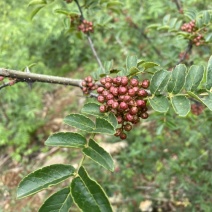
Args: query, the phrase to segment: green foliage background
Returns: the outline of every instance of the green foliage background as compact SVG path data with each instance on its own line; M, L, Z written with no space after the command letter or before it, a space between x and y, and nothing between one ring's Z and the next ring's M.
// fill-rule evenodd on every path
M150 196L156 204L160 205L158 198L166 199L170 201L188 204L183 211L210 211L210 201L212 190L211 178L212 150L212 113L206 109L201 115L197 117L190 113L186 118L177 117L171 109L167 114L152 113L147 122L147 127L142 124L131 132L127 141L129 145L127 149L121 152L116 158L120 165L115 178L112 174L107 176L94 166L90 164L90 169L94 171L109 194L120 193L125 197L130 197L138 203ZM76 12L77 8L72 4L67 5L64 1L53 1L44 8L30 21L31 8L27 8L28 0L18 1L0 1L0 26L1 30L0 41L0 67L18 70L23 70L31 64L36 63L31 69L32 72L62 76L70 74L77 76L78 67L83 67L83 73L80 77L87 75L96 70L98 67L86 40L85 36L77 32L69 30L69 19L63 15L55 13L55 9L68 9ZM144 1L126 0L117 5L109 4L105 1L90 1L79 1L84 6L85 18L93 22L95 27L94 32L91 36L102 61L113 60L115 66L123 66L127 55L136 54L139 58L158 63L166 69L172 68L179 60L179 53L184 51L187 46L187 40L172 31L155 29L149 25L158 24L163 25L165 21L164 17L168 14L184 22L190 21L184 15L179 13L173 1L167 1L154 0ZM42 120L38 115L43 106L43 94L54 89L52 85L34 84L32 90L25 84L18 84L0 91L0 145L2 149L9 145L13 148L12 157L19 161L23 155L29 154L40 147L42 139L38 140L38 145L33 149L26 150L31 141L32 134L41 126L45 125L46 120ZM212 49L210 44L199 47L194 47L187 64L206 65ZM188 0L190 1L182 1L184 10L212 10L210 1ZM125 205L119 209L127 207L132 211L135 206L131 204ZM145 190L143 186L153 187L149 190ZM208 32L212 28L210 24ZM114 137L113 142L118 141Z

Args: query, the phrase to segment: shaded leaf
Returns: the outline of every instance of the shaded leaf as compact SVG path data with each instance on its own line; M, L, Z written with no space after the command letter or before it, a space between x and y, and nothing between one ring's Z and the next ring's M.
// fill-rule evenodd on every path
M209 91L212 87L212 55L209 59L206 72L206 87Z
M126 67L128 71L133 67L137 67L137 60L138 60L137 56L133 55L134 56L128 56L126 59Z
M185 11L184 14L186 16L191 20L195 20L197 15L197 12L194 10L188 9L190 10Z
M110 74L112 74L117 73L121 71L120 69L114 69L116 68L110 70Z
M183 87L185 83L186 73L186 66L184 64L181 64L177 65L171 73L171 76L167 86L167 90L168 92L176 94L180 92Z
M165 70L161 70L157 72L153 75L153 76L151 80L150 86L150 90L152 94L156 93L157 92L162 92L165 88L169 80L170 74L171 73Z
M155 96L151 99L149 99L149 102L152 107L154 110L162 113L166 113L169 109L169 103L168 99L164 96Z
M99 110L100 105L96 103L86 103L81 110L82 113L88 114L96 116L101 116L103 115Z
M111 123L107 120L103 118L97 117L96 120L96 128L91 132L95 133L99 133L110 134L114 134L115 132L115 130Z
M77 128L84 131L91 132L95 127L94 123L87 117L81 114L71 114L66 117L65 116L64 122L69 125L73 127Z
M83 167L82 166L79 170L79 176L73 179L71 185L71 193L75 203L82 211L91 212L112 212L112 208L109 202L108 198L100 185L95 181L91 179L90 178Z
M192 90L190 91L196 90L200 83L203 77L204 73L204 68L203 66L193 65L192 65L188 71L187 77L186 78L185 89L189 91Z
M81 135L77 133L67 132L60 132L52 135L46 140L45 145L50 146L70 147L81 148L79 147L84 147L84 146L86 143L86 139Z
M104 69L105 69L107 73L109 73L113 65L113 60L109 61L108 61L104 63Z
M33 0L29 2L28 7L30 6L37 5L42 5L47 4L46 0Z
M202 101L209 109L210 110L212 111L212 93L208 93L208 95L203 97L201 100L202 100Z
M190 101L184 96L175 96L171 98L171 102L174 109L176 113L180 116L186 116L189 112L191 107L190 105Z
M137 67L138 67L145 62L145 60L139 59L137 63Z
M39 212L68 212L73 202L72 198L70 194L70 188L68 187L69 188L65 188L55 193L48 198L44 203L39 210Z
M132 67L129 69L129 73L128 76L136 75L137 73L142 72L136 67Z
M32 20L34 17L45 5L43 5L36 7L30 14L30 19Z
M116 116L111 112L110 114L109 112L108 119L111 124L112 124L115 129L116 129L116 128L118 124Z
M140 66L144 68L146 69L144 70L157 66L159 66L159 64L152 62L145 62L140 65Z
M55 164L36 170L37 171L30 173L27 177L23 178L18 187L17 192L17 198L22 198L31 195L49 187L50 186L57 184L72 176L75 170L71 165Z
M187 92L189 95L202 103L207 107L208 107L208 109L212 111L212 93L206 93L206 95L204 97L200 98L199 96L192 92Z
M55 9L54 12L60 14L71 16L78 16L79 14L80 13L76 12L64 9Z
M83 150L84 154L91 158L94 161L105 168L111 171L114 171L114 163L112 158L110 154L107 152L92 139L91 140L90 138L88 147L84 148Z

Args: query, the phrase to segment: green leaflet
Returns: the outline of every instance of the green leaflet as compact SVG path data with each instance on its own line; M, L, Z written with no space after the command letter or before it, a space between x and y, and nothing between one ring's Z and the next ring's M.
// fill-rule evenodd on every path
M23 178L18 187L17 194L17 198L22 198L31 195L49 187L50 186L57 184L72 176L75 170L71 165L55 164L36 170L37 171L30 173L27 177Z
M204 67L202 66L194 65L189 68L188 73L186 78L185 89L188 91L192 91L196 90L200 83L203 77L204 73Z
M72 198L70 194L70 189L71 188L67 187L55 193L48 198L44 203L39 210L39 212L68 212L73 202Z
M95 133L99 133L110 134L114 134L115 132L115 130L112 124L107 120L103 118L97 117L96 120L96 128L91 132Z
M96 116L102 116L105 114L102 114L99 110L100 105L96 103L86 103L81 110L82 113Z
M184 96L175 96L171 98L171 102L174 109L176 113L180 116L185 116L189 113L191 105L190 107L190 101Z
M105 168L111 171L115 170L114 169L114 163L112 158L110 154L107 152L92 139L91 140L90 138L88 147L87 147L83 149L83 153L89 157L97 163L104 167Z
M90 178L84 168L85 167L81 167L78 172L79 176L73 179L71 185L71 193L74 201L81 210L85 212L112 212L112 209L107 196L99 184L95 181L90 179Z
M164 96L155 96L151 99L149 99L149 102L152 107L155 111L157 111L161 113L166 113L169 109L169 103L168 99Z
M134 56L128 56L126 59L126 67L129 72L132 67L137 67L137 60L138 60L137 56L133 55Z
M212 87L212 55L209 59L208 64L206 71L206 87L209 91Z
M52 135L46 140L45 145L50 146L70 147L81 148L82 146L83 148L86 143L86 139L81 135L77 133L67 132L60 132Z
M157 72L156 72L153 76L151 80L150 86L150 90L152 94L155 94L157 92L162 92L165 88L166 87L169 80L170 74L171 73L165 70L161 70Z
M185 83L186 74L186 70L187 70L185 65L184 64L181 64L177 65L171 73L171 76L167 86L167 91L171 93L175 94L179 93L182 89Z
M93 131L93 130L95 127L94 123L87 117L81 114L71 114L66 117L65 116L64 122L69 125L73 127L77 128L81 130L89 132Z

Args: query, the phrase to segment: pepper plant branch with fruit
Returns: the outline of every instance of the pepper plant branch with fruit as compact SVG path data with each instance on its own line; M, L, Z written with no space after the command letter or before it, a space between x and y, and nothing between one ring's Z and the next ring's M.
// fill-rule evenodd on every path
M68 3L76 3L80 11L81 17L63 10L59 11L71 19L70 24L75 27L82 32L88 36L91 48L98 62L100 68L89 76L83 79L74 79L30 73L0 68L0 81L4 82L9 79L2 87L13 86L15 83L22 82L32 83L37 82L53 83L80 87L84 95L94 97L86 102L79 113L72 113L64 118L64 123L77 129L77 132L58 132L49 136L45 143L48 146L53 146L65 148L77 148L83 154L76 169L72 165L58 164L47 166L32 172L21 180L17 190L17 198L23 198L36 193L51 186L58 184L69 178L71 182L62 188L59 185L59 190L47 198L39 210L41 212L53 210L67 212L73 205L77 206L80 210L87 212L100 211L113 211L112 207L106 194L101 185L90 177L84 163L86 157L108 171L114 171L114 161L111 155L96 141L96 135L103 134L119 137L121 139L126 139L128 132L132 130L133 126L138 124L149 117L148 110L150 108L159 113L165 114L172 110L179 116L185 117L191 111L191 102L194 101L205 106L208 110L212 111L212 56L208 57L208 62L206 67L197 64L189 66L181 64L191 50L193 43L196 47L203 45L207 42L201 34L199 29L195 24L195 20L181 26L182 31L181 34L188 40L189 44L188 48L179 63L170 71L168 71L157 63L139 58L135 55L128 56L123 67L115 68L111 62L107 62L103 66L97 54L90 37L88 33L93 32L93 24L87 21L83 18L82 9L79 5L79 1L65 1ZM199 108L192 108L197 115L199 111ZM31 5L36 3L32 0ZM44 7L47 2L44 0Z

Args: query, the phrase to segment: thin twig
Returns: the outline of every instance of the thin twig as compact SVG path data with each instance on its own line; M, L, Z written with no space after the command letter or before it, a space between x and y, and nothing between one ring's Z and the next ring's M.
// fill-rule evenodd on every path
M81 21L85 20L84 19L83 13L80 5L79 4L78 0L75 0L75 4L76 3L78 8L81 15Z
M192 41L189 41L188 45L183 55L180 59L176 65L177 65L181 63L185 60L187 55L191 53L192 49L193 46Z
M5 83L0 86L0 90L3 88L14 85L15 84L19 82L17 81L19 80L15 79L10 81L6 83Z
M39 74L23 72L22 71L12 70L8 69L0 68L0 76L8 77L10 78L17 79L17 82L42 82L55 84L72 85L70 86L82 87L81 84L82 80L78 79L73 79L64 77L60 77L48 75ZM1 87L5 87L7 86L3 84ZM6 84L8 84L7 82Z
M85 33L87 36L88 41L94 56L96 59L100 68L103 69L104 69L104 68L100 59L95 48L89 33L88 31L87 33ZM81 23L84 19L84 17L83 12L80 5L79 4L78 0L75 0L75 2L78 8L81 15Z
M115 36L115 38L117 42L123 50L124 54L124 55L128 55L128 50L127 50L118 36Z
M143 38L147 40L147 41L155 52L158 56L162 57L161 53L154 45L149 37L142 31L141 32L141 36L142 34Z
M100 59L98 56L97 52L96 51L93 43L90 36L88 35L87 34L87 38L93 53L93 54L95 57L101 69L105 69L104 68Z
M182 8L180 0L173 0L177 7L178 11L180 11L181 13L182 9Z

